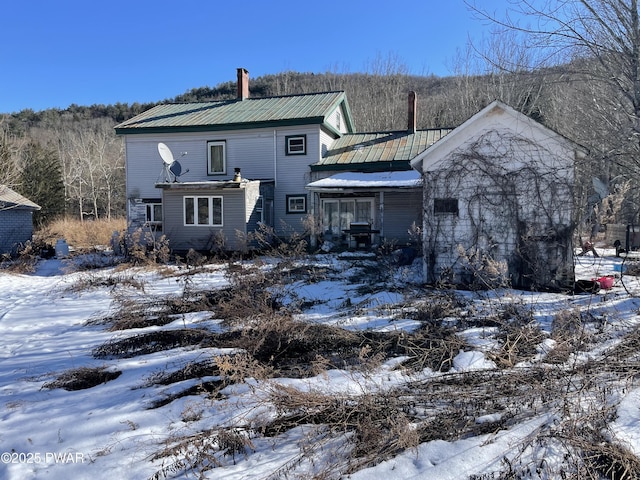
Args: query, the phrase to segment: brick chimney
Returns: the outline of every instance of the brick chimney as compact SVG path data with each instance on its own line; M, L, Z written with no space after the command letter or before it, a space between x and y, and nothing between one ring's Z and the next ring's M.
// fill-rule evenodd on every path
M410 91L408 95L408 125L407 129L409 133L416 133L417 113L417 96L415 91Z
M246 69L242 68L237 68L237 97L239 100L243 100L249 97L249 73Z

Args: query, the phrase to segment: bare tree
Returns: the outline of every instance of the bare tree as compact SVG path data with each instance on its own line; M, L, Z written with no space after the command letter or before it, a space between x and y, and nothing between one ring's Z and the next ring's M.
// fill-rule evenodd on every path
M27 143L26 139L17 136L11 133L7 125L5 117L0 117L0 184L6 185L12 188L18 186L20 182L21 170L21 153Z
M512 3L513 7L502 19L475 2L467 1L467 5L481 17L492 21L497 30L515 32L521 40L519 44L534 52L535 63L522 64L517 58L510 62L486 49L481 55L498 69L509 72L532 68L547 71L547 84L563 86L557 89L548 124L589 147L592 157L589 169L612 187L626 179L635 180L640 172L640 18L637 0L550 0L544 1L522 0ZM629 190L628 203L639 203L632 197L638 193L636 188Z
M88 215L95 218L103 217L110 218L112 214L124 212L124 155L122 141L114 136L111 122L104 119L97 119L80 124L66 124L49 133L56 138L62 166L66 199L71 211L82 219Z

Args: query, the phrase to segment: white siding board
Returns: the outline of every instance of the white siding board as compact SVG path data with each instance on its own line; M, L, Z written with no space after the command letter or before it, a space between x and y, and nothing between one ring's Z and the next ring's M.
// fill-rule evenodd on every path
M287 214L286 195L307 195L307 213L310 212L311 203L309 193L305 187L310 181L310 170L309 166L319 160L318 153L320 149L320 129L317 125L304 128L278 129L276 146L277 150L277 176L274 203L274 226L279 233L286 233L292 229L297 232L301 232L303 227L301 222L306 215L302 214ZM286 155L286 147L285 138L291 135L306 135L307 145L307 155Z

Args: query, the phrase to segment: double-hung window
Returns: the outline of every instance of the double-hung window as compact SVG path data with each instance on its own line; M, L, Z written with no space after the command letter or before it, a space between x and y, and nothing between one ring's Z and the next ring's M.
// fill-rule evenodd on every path
M295 136L285 136L286 146L286 155L306 155L306 135L299 135Z
M145 216L146 224L151 227L152 230L157 231L162 231L162 204L160 200L148 200L150 201L145 201L146 205L146 209Z
M207 141L207 152L208 162L207 167L209 175L219 175L226 174L226 141Z
M209 226L223 226L223 197L219 196L186 196L184 199L184 225Z
M287 213L306 213L307 210L306 203L307 198L306 195L287 195L286 199L287 203Z

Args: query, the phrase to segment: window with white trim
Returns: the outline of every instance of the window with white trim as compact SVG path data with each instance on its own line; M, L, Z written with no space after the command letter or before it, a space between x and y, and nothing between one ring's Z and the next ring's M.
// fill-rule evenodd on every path
M149 201L145 202L146 210L145 216L146 224L151 227L155 231L162 231L162 202L155 202Z
M306 195L287 195L286 199L287 203L287 213L306 213L307 209L306 204L307 199Z
M262 223L264 222L264 199L262 195L260 195L257 199L255 207L255 211L259 214L259 219L258 221Z
M185 226L223 226L223 197L219 196L184 196L184 222Z
M226 174L226 141L207 141L207 157L208 161L207 168L207 173L210 175L219 175Z
M302 155L306 154L306 135L299 135L295 136L285 136L286 148L286 155Z

